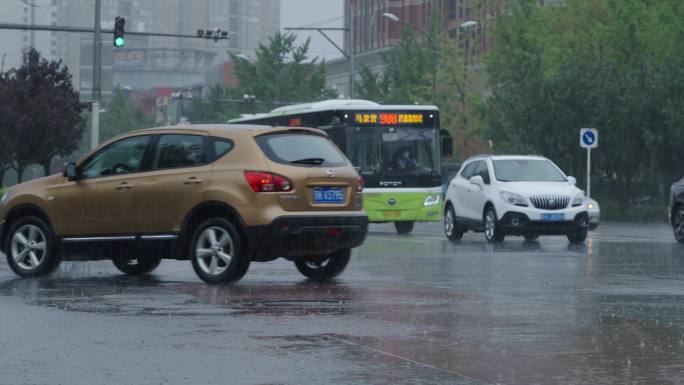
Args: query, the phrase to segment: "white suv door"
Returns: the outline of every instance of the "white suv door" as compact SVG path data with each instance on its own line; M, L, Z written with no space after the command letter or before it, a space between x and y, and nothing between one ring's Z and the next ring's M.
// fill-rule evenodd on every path
M470 208L468 203L470 200L469 196L474 187L469 180L475 173L479 160L474 160L465 164L458 176L451 181L453 193L450 197L456 216L462 218L473 219L473 210Z
M484 205L486 201L486 195L487 191L490 187L490 176L487 163L484 159L477 161L471 178L475 176L480 176L485 185L479 186L468 181L467 184L466 193L463 197L464 204L467 209L464 213L471 219L481 221L483 218Z

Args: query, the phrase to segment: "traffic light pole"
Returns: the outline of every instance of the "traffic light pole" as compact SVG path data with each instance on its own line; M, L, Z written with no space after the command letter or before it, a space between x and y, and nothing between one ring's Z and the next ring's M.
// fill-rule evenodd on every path
M99 118L100 110L99 105L101 94L101 17L101 0L95 0L94 30L93 51L93 84L92 88L91 129L91 149L96 147L99 143Z
M75 33L94 33L93 48L93 81L91 133L91 148L96 147L99 143L99 118L101 90L101 33L113 34L115 30L105 29L101 29L101 0L95 0L95 7L94 28L77 27L53 25L41 25L10 23L0 23L0 31L5 29L12 30L49 31ZM131 31L125 35L140 36L175 37L176 38L191 38L195 39L200 38L217 40L226 40L229 36L221 34L217 36L200 34L181 34Z
M48 31L76 33L93 33L95 28L62 26L54 25L36 25L12 23L0 23L0 30L6 29L11 30L25 30ZM174 37L177 38L191 38L195 39L200 38L215 40L225 40L228 38L221 37L217 38L213 37L199 36L196 34L182 34L166 33L148 32L126 31L125 35L138 36ZM111 34L115 31L111 29L101 29L101 33Z

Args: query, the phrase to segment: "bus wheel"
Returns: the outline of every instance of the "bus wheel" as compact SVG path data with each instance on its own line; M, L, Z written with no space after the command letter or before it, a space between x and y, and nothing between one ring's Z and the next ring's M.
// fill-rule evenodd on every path
M414 225L414 221L403 221L399 222L394 222L395 227L398 234L408 234L412 232Z

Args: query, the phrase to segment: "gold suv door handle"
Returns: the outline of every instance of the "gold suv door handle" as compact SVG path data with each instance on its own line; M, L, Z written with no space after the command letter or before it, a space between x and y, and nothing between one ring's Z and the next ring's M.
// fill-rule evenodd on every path
M190 185L199 184L203 182L201 179L194 177L192 177L190 178L184 182L186 185Z
M134 185L126 182L124 182L115 188L120 191L125 191L134 188Z

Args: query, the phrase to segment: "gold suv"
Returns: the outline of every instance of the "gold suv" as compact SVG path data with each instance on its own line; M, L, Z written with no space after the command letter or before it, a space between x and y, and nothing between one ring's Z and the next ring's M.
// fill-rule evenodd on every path
M293 261L300 272L310 279L329 279L341 273L349 261L350 249L360 245L366 237L368 220L362 206L363 181L343 154L321 130L261 126L197 125L149 129L132 132L110 140L78 161L65 164L63 173L17 185L7 191L0 204L0 246L14 272L20 276L39 276L52 272L62 259L73 260L111 259L119 270L127 274L146 274L156 268L162 259L190 259L197 276L209 283L234 282L244 275L252 261L264 262L283 257Z

